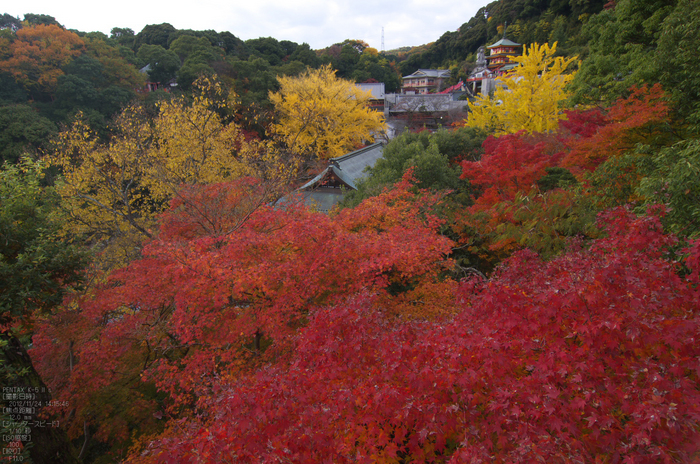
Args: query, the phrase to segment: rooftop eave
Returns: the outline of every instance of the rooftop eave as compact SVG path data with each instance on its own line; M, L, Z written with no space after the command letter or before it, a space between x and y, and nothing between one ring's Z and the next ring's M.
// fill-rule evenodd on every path
M509 40L509 39L504 38L491 45L489 45L485 48L490 49L495 48L501 46L506 46L519 47L523 44L519 44Z

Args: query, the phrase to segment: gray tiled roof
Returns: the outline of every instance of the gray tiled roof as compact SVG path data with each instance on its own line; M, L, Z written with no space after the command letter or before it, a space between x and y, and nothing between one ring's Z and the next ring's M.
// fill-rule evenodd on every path
M344 197L344 192L329 192L313 190L299 192L303 201L307 206L315 208L318 212L327 213L335 207Z
M404 79L414 77L424 77L445 78L450 77L450 70L442 69L419 69L412 74L407 76L403 76Z
M301 187L293 194L278 201L279 206L296 198L309 206L315 207L318 211L326 213L342 200L345 194L344 189L329 189L324 187L323 181L334 174L349 189L355 190L357 181L366 174L365 169L374 165L378 159L382 157L383 145L380 141L371 145L352 152L340 157L330 159L328 167L314 178Z
M330 159L328 167L313 179L305 184L298 190L307 190L315 186L332 172L351 188L356 190L356 181L361 177L365 175L365 169L374 165L378 159L382 157L383 146L381 142L376 143L342 156Z
M383 144L378 142L350 153L340 157L334 158L330 160L332 166L337 166L341 172L343 180L349 181L354 189L357 180L365 175L365 171L368 167L372 167L378 159L382 157L383 151Z

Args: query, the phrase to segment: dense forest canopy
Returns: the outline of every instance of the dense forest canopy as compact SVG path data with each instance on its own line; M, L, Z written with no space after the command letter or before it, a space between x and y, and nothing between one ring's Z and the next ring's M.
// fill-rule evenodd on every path
M309 67L332 66L338 76L358 82L383 82L387 92L396 92L400 88L401 76L410 74L419 68L439 68L452 70L450 85L465 77L473 65L477 48L499 39L506 25L508 37L519 43L558 42L560 55L578 55L587 47L580 30L588 17L602 9L603 1L523 0L501 0L485 6L457 31L447 32L434 43L406 50L379 52L360 40L349 39L320 50L313 50L306 44L266 37L243 41L230 32L180 30L167 23L148 25L138 32L128 28L114 27L109 37L102 33L65 30L56 19L48 15L28 14L22 19L5 13L0 19L0 105L0 133L2 159L16 161L23 151L37 152L45 148L45 142L80 111L91 123L96 130L105 131L112 116L134 99L141 99L151 104L162 96L162 92L138 94L146 80L161 83L160 89L174 89L169 84L177 84L177 91L187 91L198 76L216 74L239 98L238 113L249 129L261 134L271 122L269 92L278 90L276 76L296 76Z
M26 439L20 413L3 407L3 452L30 462L138 463L207 462L695 462L700 454L700 81L698 0L498 0L487 5L459 28L424 46L383 52L353 38L319 49L269 36L243 41L230 32L180 30L167 23L147 25L141 32L116 26L109 34L66 30L53 16L0 17L0 340L0 378L7 389L36 388L49 425ZM383 82L388 93L399 90L402 76L421 68L451 69L450 85L473 71L477 48L506 37L525 46L493 93L466 101L467 112L452 126L405 132L384 144L383 156L328 215L307 206L293 191L327 166L326 158L349 152L381 137L386 121L354 83Z

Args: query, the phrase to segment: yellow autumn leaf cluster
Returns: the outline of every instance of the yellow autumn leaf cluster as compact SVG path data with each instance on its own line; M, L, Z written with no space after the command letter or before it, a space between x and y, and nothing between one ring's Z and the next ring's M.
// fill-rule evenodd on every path
M49 156L50 163L59 168L62 176L57 189L63 199L63 205L72 220L73 233L92 235L94 242L115 242L121 237L130 248L150 235L156 216L166 208L170 199L185 185L206 184L226 181L247 174L248 168L241 160L249 149L238 126L234 123L225 124L216 111L216 99L224 91L214 82L206 78L198 83L202 90L189 101L182 97L162 102L158 106L158 115L151 121L140 107L128 107L114 121L115 133L107 143L101 143L88 126L79 120L68 130L60 134L54 153Z
M567 58L555 56L557 42L552 45L534 43L530 47L524 46L522 55L513 59L519 66L507 73L504 77L497 79L498 85L492 96L481 96L469 105L470 113L466 122L466 126L483 128L492 131L496 134L512 133L524 130L530 132L544 132L554 130L558 127L559 120L565 118L559 105L569 97L565 87L573 79L575 72L566 73L569 66L578 61L577 57Z
M237 153L247 148L238 125L234 123L224 124L215 109L210 96L206 92L196 93L192 102L188 104L183 96L168 102L164 102L159 105L159 113L153 124L153 133L154 141L149 152L147 176L151 193L156 196L171 196L181 185L208 184L225 181L242 175L246 170ZM220 92L219 84L209 83Z
M278 119L277 123L273 125L272 132L276 139L281 141L296 155L325 159L340 156L355 149L364 142L373 141L375 134L383 132L385 128L382 114L370 109L367 104L371 98L371 94L360 89L350 81L338 78L329 65L316 70L308 70L299 76L293 77L279 76L280 89L277 93L270 93L270 100L274 104Z

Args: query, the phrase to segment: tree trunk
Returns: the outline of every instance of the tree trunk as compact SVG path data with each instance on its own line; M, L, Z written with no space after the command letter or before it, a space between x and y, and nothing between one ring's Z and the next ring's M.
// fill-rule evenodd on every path
M16 337L8 332L0 332L0 379L2 387L4 408L10 408L10 401L18 401L20 407L26 406L44 405L52 399L48 389L34 368L28 353ZM38 418L41 407L37 407L31 414L24 414L10 413L16 422L28 421L26 427L30 428L32 445L29 450L31 461L35 464L75 464L79 462L65 431L59 427L51 427L51 421ZM36 396L24 402L22 397L11 397L16 393L32 393ZM1 442L0 447L4 447L7 443ZM8 414L2 414L5 421ZM17 372L22 375L12 375Z

